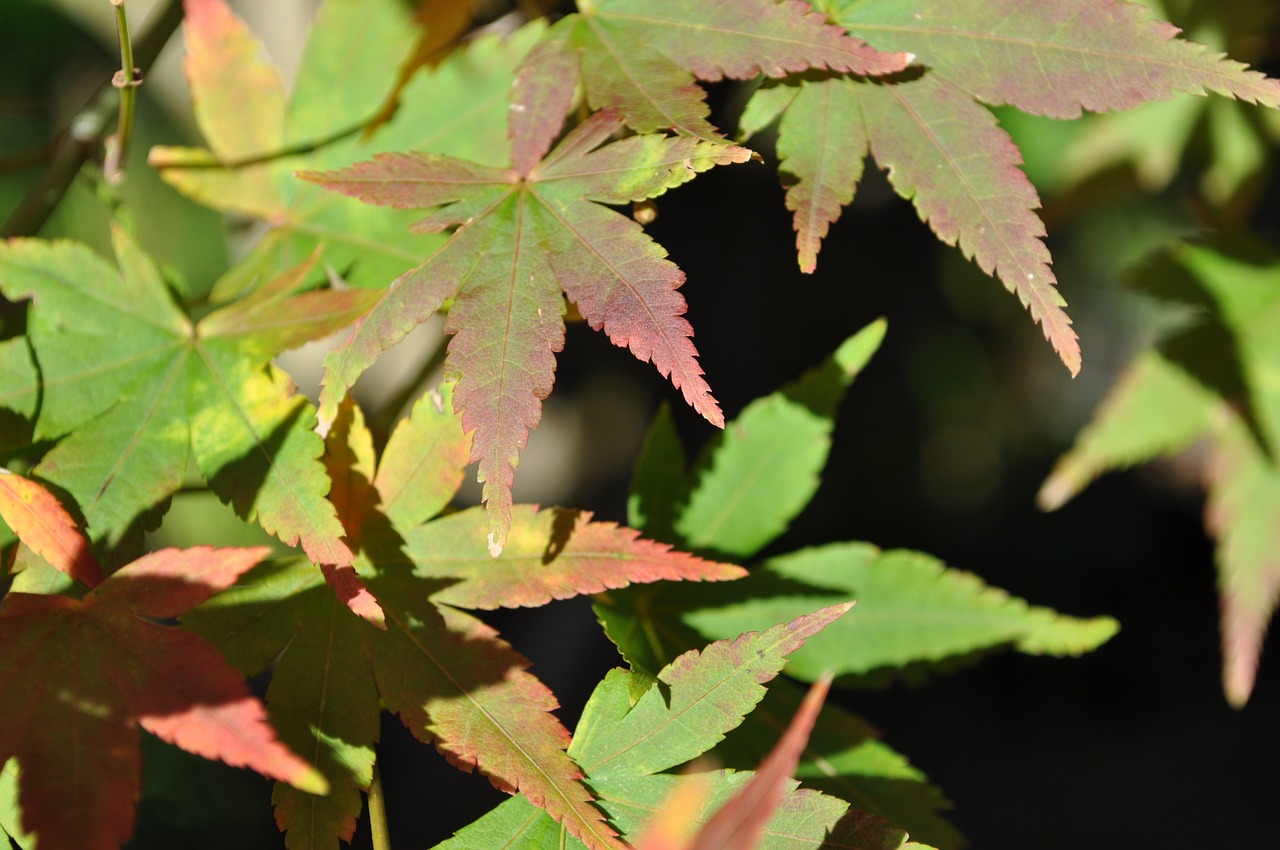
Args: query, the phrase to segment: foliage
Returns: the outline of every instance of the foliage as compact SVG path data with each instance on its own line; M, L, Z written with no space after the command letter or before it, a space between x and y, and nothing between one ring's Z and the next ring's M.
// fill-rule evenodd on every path
M1099 474L1184 450L1203 437L1210 445L1202 472L1209 492L1205 523L1217 539L1224 661L1223 686L1229 701L1242 706L1252 690L1266 627L1280 597L1280 573L1275 536L1280 512L1280 480L1275 465L1280 415L1275 376L1280 356L1280 277L1274 260L1254 262L1209 248L1187 246L1143 268L1139 282L1153 297L1193 308L1196 312L1154 347L1140 353L1110 393L1071 451L1062 457L1039 494L1046 507L1057 508ZM1178 417L1153 417L1151 410L1178 410Z
M869 153L937 235L1017 294L1073 376L1082 364L1018 147L987 106L1062 119L1205 91L1280 107L1280 83L1187 39L1139 5L1108 0L813 0L598 0L436 53L445 16L414 21L400 0L325 0L290 90L248 26L221 0L184 0L185 70L204 147L153 146L146 165L188 198L261 227L261 235L209 287L192 287L140 247L135 220L164 214L117 204L110 225L114 264L83 241L19 235L0 246L0 291L6 299L0 357L0 497L6 572L0 632L0 827L24 848L118 847L130 836L140 785L139 726L182 749L274 778L274 813L288 848L334 847L353 836L366 793L377 820L379 714L385 709L453 764L513 796L441 847L909 847L961 847L941 794L855 714L820 703L825 690L920 682L1005 648L1032 655L1081 655L1116 634L1114 619L1073 617L1027 603L923 553L858 542L778 543L819 490L843 396L885 338L884 320L858 331L817 368L727 420L697 359L680 270L645 230L641 206L718 166L764 159L717 127L700 81L755 81L739 125L744 144L777 124L777 157L805 273L861 181ZM1103 472L1210 439L1208 523L1219 540L1228 698L1246 700L1277 591L1280 316L1274 263L1183 245L1141 272L1145 289L1183 309L1182 324L1138 358L1041 493L1052 508ZM515 503L513 475L555 380L556 356L576 320L653 366L718 433L690 466L670 411L658 414L635 469L627 527L575 510ZM604 676L571 736L554 713L557 698L479 612L587 595L627 665ZM392 404L373 428L348 392L383 353L438 313L445 313L444 377L404 415ZM148 539L186 492L207 490L271 537L276 548L155 548ZM314 405L274 361L282 353L341 332ZM485 506L451 507L472 461ZM260 703L243 679L266 672L271 680ZM1219 196L1244 183L1241 172L1220 171ZM778 675L816 684L809 698Z

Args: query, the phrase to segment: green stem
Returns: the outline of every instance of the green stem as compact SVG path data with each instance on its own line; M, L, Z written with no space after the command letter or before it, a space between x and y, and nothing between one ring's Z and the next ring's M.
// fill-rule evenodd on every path
M373 850L391 850L391 846L385 808L385 802L379 773L376 764L373 769L372 778L368 793L368 805Z
M112 85L120 90L119 115L116 134L106 139L106 154L104 162L104 175L109 185L118 185L124 178L123 163L127 153L133 127L136 107L136 90L141 81L139 70L135 65L131 38L123 0L109 0L115 11L121 53L122 67L113 78Z
M33 235L39 231L70 186L83 164L95 155L116 103L113 87L105 86L107 90L92 98L86 107L72 119L68 128L54 141L52 153L44 172L0 230L0 238ZM182 0L167 0L166 4L149 18L149 25L136 44L133 61L145 74L182 20Z

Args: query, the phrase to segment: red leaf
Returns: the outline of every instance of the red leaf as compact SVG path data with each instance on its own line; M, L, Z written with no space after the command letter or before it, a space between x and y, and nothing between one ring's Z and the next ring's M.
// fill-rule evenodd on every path
M53 566L89 587L97 586L103 579L101 569L75 522L54 496L38 484L0 467L0 514L19 539Z
M11 593L0 607L0 763L15 756L22 769L19 798L25 828L35 833L44 849L113 850L130 834L139 789L139 743L135 723L190 752L254 770L319 794L327 788L324 778L277 741L260 702L250 694L240 674L203 640L180 628L155 625L142 618L172 618L227 586L267 553L267 549L221 550L201 548L158 551L120 569L81 601L63 597Z
M754 850L769 821L789 790L790 780L795 771L832 680L828 674L812 686L792 721L774 749L763 761L746 787L716 812L693 841L690 850Z

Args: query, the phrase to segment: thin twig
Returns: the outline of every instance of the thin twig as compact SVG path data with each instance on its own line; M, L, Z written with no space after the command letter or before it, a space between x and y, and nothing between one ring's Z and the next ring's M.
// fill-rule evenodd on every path
M118 185L124 178L123 165L131 138L136 109L137 89L141 82L140 70L134 64L132 42L123 0L109 0L115 11L122 63L121 70L114 75L111 85L120 90L119 103L119 117L116 133L107 138L103 172L108 185Z
M65 194L84 163L95 157L112 115L116 113L117 93L111 85L107 84L73 120L68 128L55 141L48 165L36 184L27 194L0 231L0 238L37 234ZM170 0L136 42L133 59L135 65L143 74L151 66L182 20L182 0Z
M385 802L379 772L375 763L367 797L373 850L391 850L390 838L386 815Z
M29 169L47 162L50 158L51 153L50 146L46 144L40 146L0 156L0 175Z

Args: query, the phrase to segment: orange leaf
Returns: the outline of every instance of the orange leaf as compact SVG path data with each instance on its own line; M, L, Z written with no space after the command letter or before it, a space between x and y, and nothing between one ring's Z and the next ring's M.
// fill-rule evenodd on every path
M92 588L103 580L102 572L77 524L54 496L37 483L5 469L0 469L0 515L22 542L58 569Z

